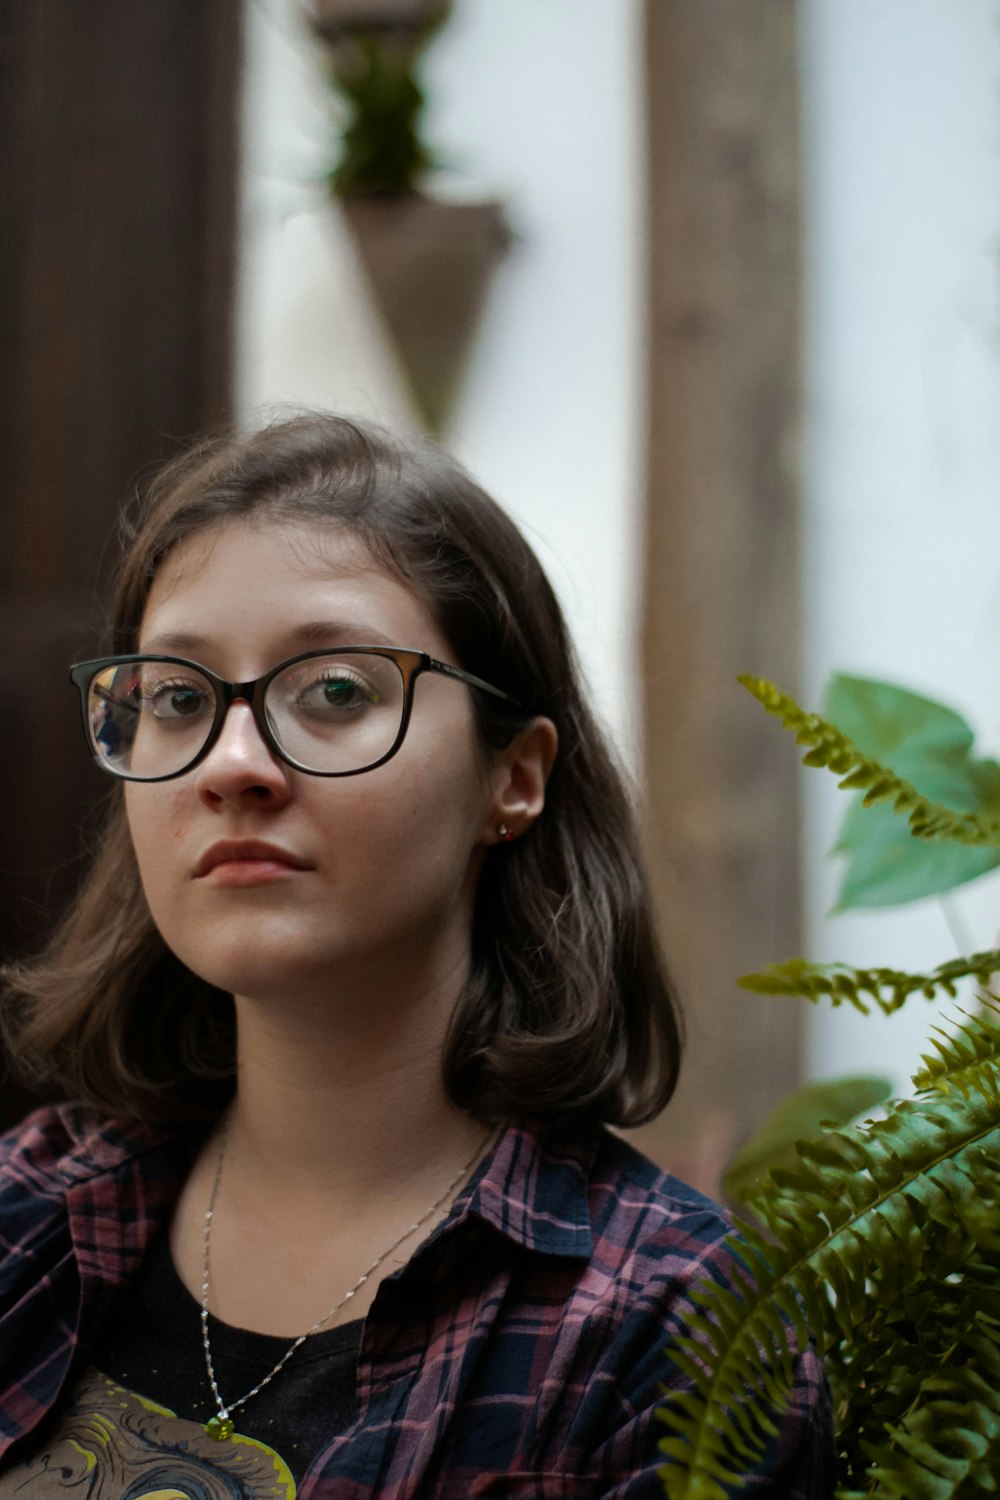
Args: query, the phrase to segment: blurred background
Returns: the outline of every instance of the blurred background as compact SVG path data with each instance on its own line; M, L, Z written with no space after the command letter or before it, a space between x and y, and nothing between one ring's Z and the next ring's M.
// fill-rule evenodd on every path
M687 1006L691 1056L678 1100L642 1138L652 1155L712 1191L723 1163L780 1096L802 1078L883 1070L903 1089L939 1013L919 1000L888 1020L745 994L736 977L791 954L918 969L992 942L1000 917L996 875L962 888L946 917L935 902L829 918L838 872L827 856L844 807L832 777L799 771L794 748L734 681L739 671L769 676L814 708L834 670L890 679L959 708L989 753L1000 751L1000 2L990 0L404 0L0 0L0 593L4 814L0 822L0 947L8 958L38 945L79 879L81 844L100 821L98 771L87 763L65 664L100 647L101 609L119 508L162 460L206 427L308 404L434 430L527 530L564 601L599 708L636 780L666 940ZM0 1098L0 1125L15 1121L31 1100L9 1081ZM417 149L379 164L379 136Z

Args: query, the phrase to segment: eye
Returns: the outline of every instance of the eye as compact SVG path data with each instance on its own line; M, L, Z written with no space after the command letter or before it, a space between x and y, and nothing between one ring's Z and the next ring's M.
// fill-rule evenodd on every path
M157 720L177 720L194 718L212 709L211 696L201 685L180 679L168 680L162 679L154 682L142 682L137 686L135 695L142 711L150 710Z
M330 717L361 710L379 703L380 695L377 689L360 674L342 665L327 668L300 689L295 698L295 708L302 712Z

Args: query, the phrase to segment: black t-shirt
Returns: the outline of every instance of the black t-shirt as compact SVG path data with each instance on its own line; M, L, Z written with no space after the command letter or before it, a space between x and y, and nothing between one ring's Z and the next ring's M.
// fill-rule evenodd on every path
M90 1356L91 1372L99 1372L127 1392L166 1409L178 1418L204 1425L217 1411L207 1376L200 1326L200 1307L182 1283L173 1264L167 1235L162 1233L151 1248L138 1277L122 1292ZM266 1445L283 1458L298 1485L315 1456L354 1420L356 1409L356 1372L363 1322L358 1320L309 1336L269 1384L232 1414L236 1433ZM210 1316L208 1323L214 1369L223 1400L231 1404L263 1380L287 1350L291 1340L233 1328Z

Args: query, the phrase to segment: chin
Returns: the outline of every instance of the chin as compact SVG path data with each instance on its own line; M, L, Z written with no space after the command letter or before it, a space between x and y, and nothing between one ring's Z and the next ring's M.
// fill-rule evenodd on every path
M169 947L191 971L215 987L232 994L261 998L290 991L298 993L315 985L317 980L317 939L295 931L268 932L267 924L257 921L228 930L223 941L217 930L203 942L191 941L189 934L183 941L175 942L168 931L163 934ZM328 976L336 968L328 959L323 968Z

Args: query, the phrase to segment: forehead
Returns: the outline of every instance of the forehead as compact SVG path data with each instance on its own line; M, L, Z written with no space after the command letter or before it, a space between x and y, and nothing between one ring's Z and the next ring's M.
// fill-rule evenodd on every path
M178 544L164 561L153 582L145 608L140 635L140 647L182 654L200 642L226 648L242 643L272 652L284 641L314 636L318 644L383 643L440 651L445 645L427 604L417 592L374 556L356 534L344 529L306 523L262 525L240 521L200 532ZM300 649L308 649L313 642L310 637Z

